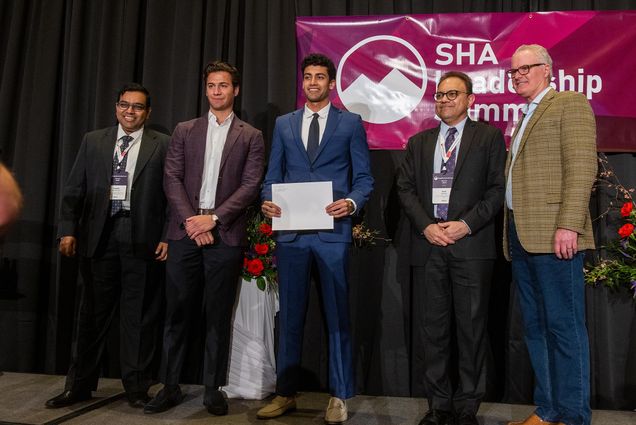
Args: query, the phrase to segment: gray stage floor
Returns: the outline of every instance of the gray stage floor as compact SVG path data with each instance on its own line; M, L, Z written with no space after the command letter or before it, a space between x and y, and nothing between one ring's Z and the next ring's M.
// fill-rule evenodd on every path
M5 372L0 378L0 424L20 424L129 425L150 425L247 424L278 425L321 424L328 395L323 393L304 393L297 399L298 411L274 420L264 421L256 419L256 412L263 402L249 400L229 400L230 413L223 417L215 417L207 413L202 403L203 386L182 386L186 397L183 403L170 411L154 415L145 415L140 410L131 408L123 398L122 387L118 380L102 379L93 400L62 409L46 409L43 402L62 391L64 383L64 376L11 373ZM426 410L426 402L421 399L390 397L357 396L348 403L350 415L349 425L377 425L402 424L417 425ZM483 403L478 416L482 425L501 425L511 419L526 418L533 410L533 406ZM636 412L595 410L593 414L593 425L636 425ZM156 391L161 387L156 385L151 392Z

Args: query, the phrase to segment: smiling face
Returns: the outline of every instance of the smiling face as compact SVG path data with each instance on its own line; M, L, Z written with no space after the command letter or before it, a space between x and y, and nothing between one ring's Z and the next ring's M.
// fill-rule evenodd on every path
M526 75L522 75L517 71L512 78L513 86L517 94L523 97L530 102L549 85L550 71L550 64L542 65L531 67ZM525 65L531 65L544 62L534 51L525 49L517 51L512 57L511 62L511 67L515 69Z
M218 116L225 116L230 114L233 108L235 98L239 93L239 86L233 86L231 74L226 71L219 71L217 72L212 72L207 76L206 83L206 94L210 107L211 112Z
M308 107L315 112L320 110L329 103L329 93L335 86L335 80L329 80L328 67L324 66L308 65L303 72L303 89L307 102Z
M458 91L458 95L454 100L450 100L445 96L435 103L436 114L449 126L454 126L462 121L467 115L468 108L473 104L475 99L473 94L466 94L467 89L466 84L463 80L457 77L450 77L443 80L439 85L437 91L445 93L452 90Z
M150 116L151 108L147 106L147 100L146 96L143 92L135 91L126 91L120 97L118 103L121 104L127 104L130 106L124 110L117 105L115 107L116 117L123 130L128 134L138 130L143 126L145 122ZM137 110L139 105L143 105L143 109Z

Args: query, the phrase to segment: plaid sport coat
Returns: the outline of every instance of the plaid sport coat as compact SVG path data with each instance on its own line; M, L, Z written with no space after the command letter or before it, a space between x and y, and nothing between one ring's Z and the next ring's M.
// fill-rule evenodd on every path
M511 170L511 149L508 154L505 172L506 178L512 178L512 195L515 225L521 243L525 250L531 253L553 253L553 237L557 228L563 228L575 231L579 234L578 241L578 251L595 248L589 206L591 191L597 172L596 133L595 117L589 103L583 94L569 91L559 93L552 89L541 100L524 131L514 163ZM506 205L504 216L504 254L509 261L508 230L509 211ZM519 129L519 124L513 135L513 141Z

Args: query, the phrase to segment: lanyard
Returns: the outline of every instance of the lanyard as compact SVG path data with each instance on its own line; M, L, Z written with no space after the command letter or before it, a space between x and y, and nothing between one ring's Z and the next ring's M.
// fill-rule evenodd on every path
M121 146L124 142L120 138L117 142L114 156L117 160L118 167L120 165L122 161L123 161L137 139L133 139L129 144L127 148L122 152L121 150Z
M459 132L455 134L455 139L453 143L447 151L445 149L445 138L440 135L439 139L440 141L440 153L442 160L441 169L445 171L446 164L452 156L453 152L458 145L460 141L460 136Z

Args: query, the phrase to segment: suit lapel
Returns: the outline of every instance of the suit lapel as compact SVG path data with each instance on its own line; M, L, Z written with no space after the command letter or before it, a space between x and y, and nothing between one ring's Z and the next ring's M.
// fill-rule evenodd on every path
M191 136L188 140L195 145L189 149L186 145L184 149L186 153L186 164L191 160L193 172L192 174L196 179L196 184L197 192L200 188L202 183L207 138L208 120L208 113L206 112L203 116L196 121L193 126Z
M302 121L304 112L304 108L299 109L299 110L292 112L289 118L292 135L292 137L299 151L307 160L309 163L309 158L305 147L302 140L301 127L302 129Z
M155 135L150 133L147 129L144 129L142 138L140 142L139 151L136 162L135 167L135 173L133 178L132 185L134 185L138 177L145 167L147 163L156 149L157 148L156 137Z
M475 125L473 121L468 118L466 122L462 133L460 145L458 155L456 160L456 164L454 172L454 181L455 181L460 172L465 159L469 153L470 149L472 145L475 134Z
M114 150L117 140L117 134L118 126L107 128L107 130L103 134L102 139L98 145L99 153L100 158L103 165L103 174L109 181L112 175L113 165ZM108 184L110 185L110 181Z
M525 129L517 151L517 156L521 152L532 130L532 129L552 102L556 92L551 88L545 95L534 111ZM517 131L516 129L515 134L516 136Z
M316 159L318 158L329 142L337 127L342 117L342 111L338 109L331 105L328 116L327 123L326 127L321 140L318 150L316 154Z
M243 122L235 115L233 119L224 144L219 170L222 171L225 163L233 147L237 141L242 131L243 127Z

